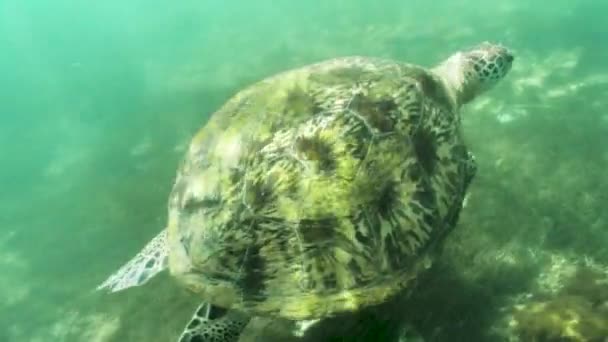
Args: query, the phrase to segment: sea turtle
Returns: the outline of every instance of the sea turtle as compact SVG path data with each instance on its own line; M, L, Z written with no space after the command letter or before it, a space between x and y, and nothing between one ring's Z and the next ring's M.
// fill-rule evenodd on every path
M387 59L356 56L332 59L280 73L249 86L228 100L193 138L179 170L169 199L167 228L154 238L138 255L98 287L116 291L143 284L164 268L203 300L179 341L236 341L251 317L268 317L296 322L301 334L312 322L384 303L410 286L421 270L426 269L447 234L455 227L467 189L476 172L476 164L461 135L460 108L503 78L511 68L514 56L506 47L486 42L456 53L431 69Z

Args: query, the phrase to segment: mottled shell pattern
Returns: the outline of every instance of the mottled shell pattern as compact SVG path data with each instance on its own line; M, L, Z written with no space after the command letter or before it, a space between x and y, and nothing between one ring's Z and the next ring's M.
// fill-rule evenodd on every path
M194 138L179 171L169 202L168 244L170 272L205 300L220 306L243 310L256 315L275 315L291 319L313 319L380 303L407 287L420 271L429 265L434 248L455 225L466 189L475 173L475 164L461 137L459 113L440 80L425 68L377 58L347 57L328 61L285 72L266 79L239 92L214 114Z

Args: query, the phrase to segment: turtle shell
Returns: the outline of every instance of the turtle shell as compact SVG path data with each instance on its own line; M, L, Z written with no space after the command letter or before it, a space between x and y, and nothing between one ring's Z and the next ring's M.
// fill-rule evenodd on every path
M434 248L455 225L466 189L476 170L460 134L460 117L440 80L423 67L380 59L350 57L327 61L278 74L246 88L227 101L195 136L181 165L169 202L168 242L171 273L206 300L217 305L246 311L256 315L273 315L290 319L314 319L381 303L407 287L432 258Z

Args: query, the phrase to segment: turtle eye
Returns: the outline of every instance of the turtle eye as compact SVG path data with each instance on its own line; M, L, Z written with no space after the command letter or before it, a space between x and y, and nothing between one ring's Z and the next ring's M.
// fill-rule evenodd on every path
M183 205L183 210L189 213L195 211L197 206L197 202L195 198L193 197L189 197L185 202Z
M206 196L205 198L199 199L193 196L188 198L185 202L183 206L183 210L188 213L192 213L198 210L202 209L206 209L215 207L219 205L221 201L219 196Z

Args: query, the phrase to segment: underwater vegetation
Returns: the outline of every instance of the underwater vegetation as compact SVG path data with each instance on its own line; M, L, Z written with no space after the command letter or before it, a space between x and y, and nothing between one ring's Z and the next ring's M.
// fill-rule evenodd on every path
M514 316L514 323L517 335L525 341L589 341L603 341L608 332L608 314L597 309L583 296L574 296L564 295L544 301L534 301L517 307Z
M525 341L538 341L591 342L595 341L600 342L605 341L608 336L608 274L603 270L584 265L579 267L563 281L561 289L552 294L532 294L521 303L514 305L510 325L518 337Z

